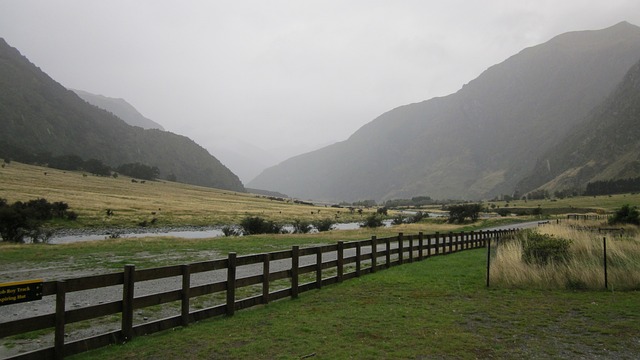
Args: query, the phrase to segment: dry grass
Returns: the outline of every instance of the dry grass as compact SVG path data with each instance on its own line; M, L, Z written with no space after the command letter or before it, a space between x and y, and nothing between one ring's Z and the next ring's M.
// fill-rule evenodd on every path
M576 222L567 222L560 224L549 225L536 230L540 233L571 240L570 257L566 263L551 263L544 265L529 264L522 260L523 246L523 239L518 239L499 245L493 260L490 274L492 283L501 286L523 288L544 288L559 289L563 288L578 289L601 289L605 286L603 254L604 250L603 237L607 237L607 254L608 288L616 290L635 290L640 289L640 236L635 228L627 228L624 235L602 234L587 230L584 222L580 222L578 227ZM597 227L603 224L590 224Z
M309 220L329 218L336 219L341 222L357 221L375 209L366 210L362 215L349 213L344 209L296 204L290 201L286 202L270 200L263 196L215 189L165 181L148 181L144 183L133 183L130 178L123 176L116 178L94 176L78 172L64 171L12 162L0 170L0 198L5 198L10 202L44 198L50 201L62 201L69 204L70 209L79 214L78 226L115 227L135 226L141 222L156 219L156 225L183 225L210 226L237 223L246 216L260 216L271 220L288 222L297 218ZM105 215L108 208L114 212L113 216Z

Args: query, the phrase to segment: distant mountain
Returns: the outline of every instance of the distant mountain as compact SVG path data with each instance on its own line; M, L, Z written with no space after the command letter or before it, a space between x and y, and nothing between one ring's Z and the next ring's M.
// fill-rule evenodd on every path
M592 109L611 93L627 71L640 57L640 28L624 22L607 29L566 33L540 45L528 48L487 70L454 94L396 108L382 115L360 129L347 140L301 156L297 156L266 170L250 183L249 187L279 191L298 198L351 201L369 199L382 200L426 195L434 198L481 199L514 192L518 183L529 174L543 154L581 124Z
M161 178L175 178L181 182L236 191L246 191L237 177L203 148L186 137L155 129L148 130L129 125L111 113L89 104L56 82L29 61L17 51L0 38L0 155L16 153L48 153L55 156L64 155L77 155L84 159L97 159L113 167L123 164L137 162L159 168Z
M550 193L576 190L583 191L589 182L611 180L617 180L640 177L640 62L638 62L628 72L620 84L606 100L588 117L587 121L573 129L570 134L542 156L533 171L519 183L519 189L522 194L534 190L545 190Z
M152 120L145 117L134 107L123 99L119 98L112 98L101 95L93 94L82 90L70 89L73 91L82 99L89 103L112 113L130 125L142 127L144 129L154 129L165 130L162 126Z

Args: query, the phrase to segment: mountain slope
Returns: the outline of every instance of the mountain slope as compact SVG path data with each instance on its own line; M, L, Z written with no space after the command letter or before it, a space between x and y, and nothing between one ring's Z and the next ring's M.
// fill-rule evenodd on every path
M567 33L556 37L546 43L526 49L503 62L490 68L455 94L393 109L364 126L345 141L286 161L265 171L247 186L283 192L296 197L329 200L348 200L404 198L420 195L428 195L434 198L483 198L514 191L517 183L532 170L540 156L583 120L588 113L610 93L633 63L640 59L640 28L625 22L606 29Z
M152 120L145 117L136 109L130 104L123 99L117 98L112 98L100 95L93 94L85 91L72 89L79 97L89 103L112 113L130 125L137 126L147 129L154 129L165 130L162 126Z
M174 174L180 182L244 192L244 187L237 177L204 149L186 137L158 130L147 130L129 125L114 115L87 103L55 81L31 63L16 50L0 38L0 151L21 151L25 153L49 153L53 155L78 155L84 159L95 158L111 166L127 163L138 162L159 168L161 178Z
M529 176L520 182L519 189L523 193L536 189L545 190L551 192L576 189L583 190L588 182L607 180L614 180L640 177L640 62L637 62L629 71L610 97L599 106L582 126L578 127L557 145L545 153Z

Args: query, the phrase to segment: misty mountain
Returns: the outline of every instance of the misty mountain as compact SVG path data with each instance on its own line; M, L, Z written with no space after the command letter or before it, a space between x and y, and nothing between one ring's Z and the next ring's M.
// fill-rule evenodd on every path
M380 116L357 131L347 140L304 155L295 157L265 171L247 185L253 188L267 189L286 193L294 197L324 200L348 200L407 198L424 195L436 198L478 199L513 193L519 181L531 173L538 159L582 123L591 110L608 96L632 65L640 59L640 28L624 22L603 30L572 32L560 35L543 44L528 48L487 70L454 94L396 108Z
M93 158L113 167L123 164L137 162L159 168L161 178L174 177L185 183L244 192L244 187L237 177L203 148L186 137L155 129L146 130L136 126L129 125L113 114L88 103L55 81L30 62L15 49L0 38L0 152L6 155L45 153L55 156L66 155L77 155L85 160Z
M293 156L305 153L319 149L327 145L327 142L321 145L307 144L281 144L282 146L267 149L259 147L251 143L233 138L231 134L226 139L209 144L202 144L209 149L241 179L243 183L247 183L256 177L265 169L278 164L283 161Z
M119 98L112 98L101 95L93 94L82 90L70 89L73 91L82 99L89 103L112 113L130 125L142 127L144 129L154 129L165 130L162 126L152 120L145 117L134 107L123 99Z
M601 105L597 107L584 123L571 131L569 135L543 155L532 172L519 183L519 190L523 193L533 190L545 190L550 193L567 190L584 190L588 182L625 179L640 177L640 61L631 68L617 88L613 92Z

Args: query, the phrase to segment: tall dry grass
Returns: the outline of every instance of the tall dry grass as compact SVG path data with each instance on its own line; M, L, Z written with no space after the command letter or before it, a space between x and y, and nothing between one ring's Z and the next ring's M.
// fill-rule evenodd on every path
M604 263L604 245L603 238L607 237L607 260L608 288L615 290L640 290L640 237L637 228L627 227L622 235L610 233L600 233L589 230L604 225L602 224L587 226L582 221L578 227L573 221L560 224L547 225L536 229L537 232L558 238L571 239L569 259L565 262L554 262L544 265L526 263L522 258L523 244L526 240L526 233L521 237L499 244L492 260L490 272L492 284L506 287L556 289L562 288L577 289L601 289L605 286Z

